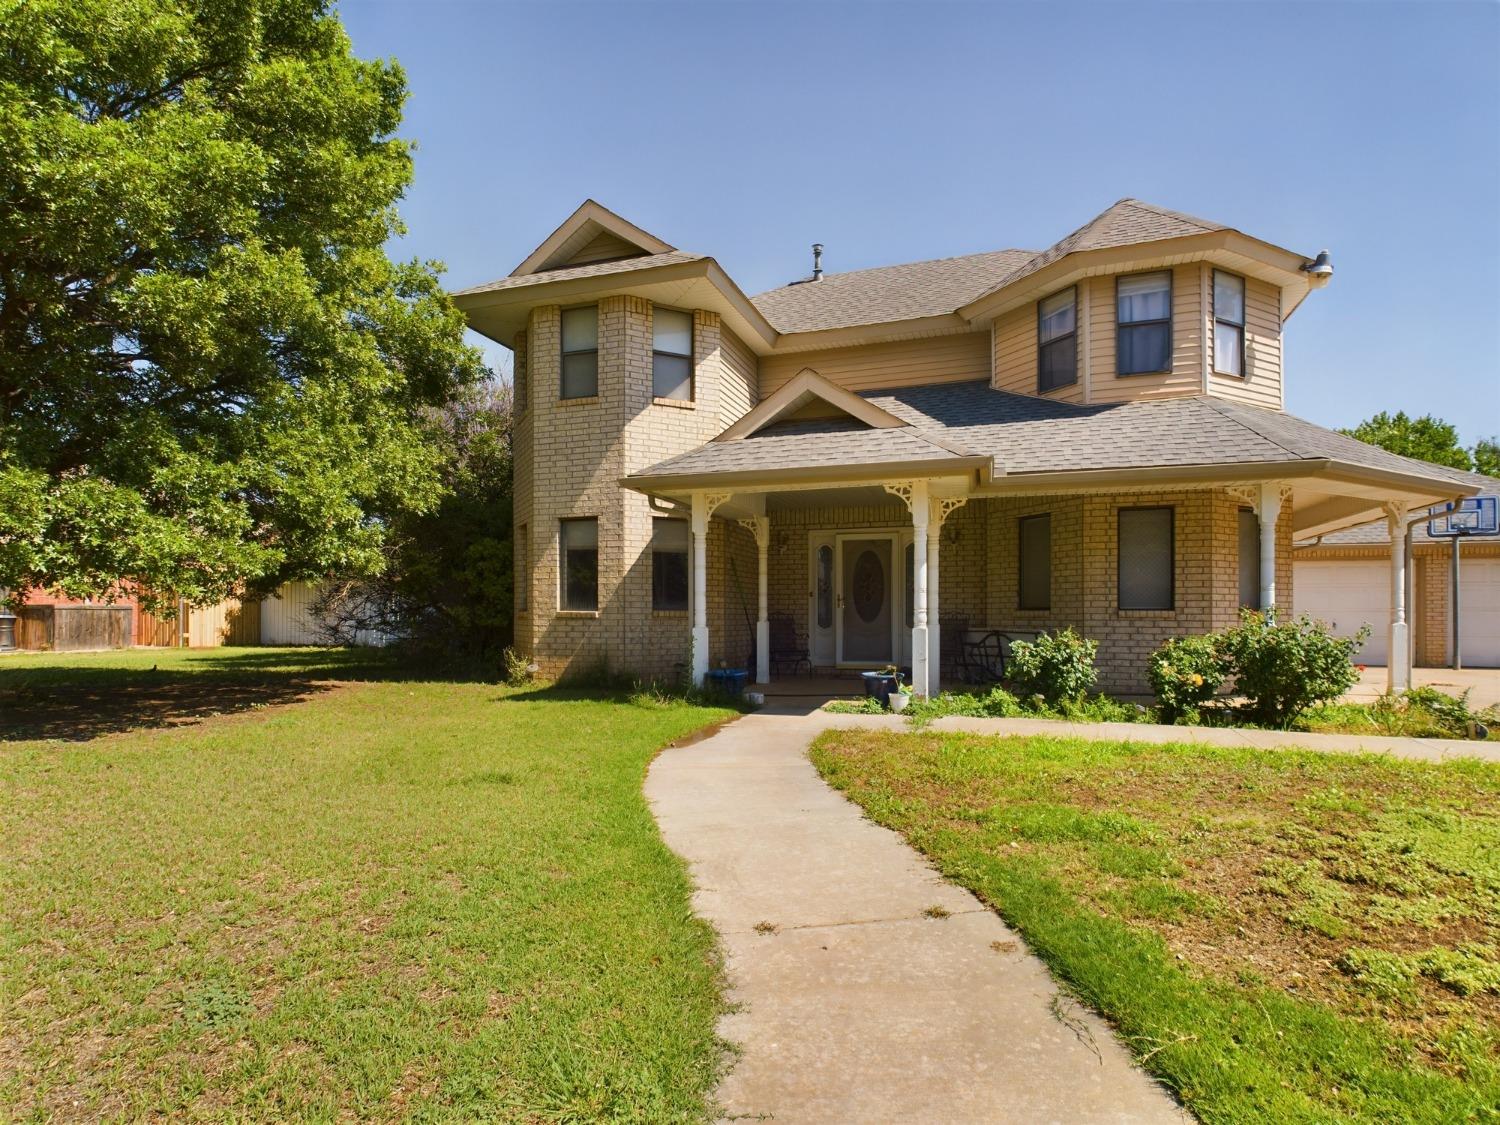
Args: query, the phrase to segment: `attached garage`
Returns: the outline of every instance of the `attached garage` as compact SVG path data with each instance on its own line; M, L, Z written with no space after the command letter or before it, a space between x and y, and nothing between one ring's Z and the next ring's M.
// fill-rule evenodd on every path
M1327 622L1337 636L1352 637L1365 625L1370 625L1371 634L1355 658L1363 664L1384 665L1387 659L1390 619L1390 562L1386 561L1352 560L1297 560L1294 564L1293 592L1294 612Z
M1468 667L1487 667L1500 668L1500 558L1475 558L1465 557L1461 559L1460 578L1461 598L1460 648L1463 664Z

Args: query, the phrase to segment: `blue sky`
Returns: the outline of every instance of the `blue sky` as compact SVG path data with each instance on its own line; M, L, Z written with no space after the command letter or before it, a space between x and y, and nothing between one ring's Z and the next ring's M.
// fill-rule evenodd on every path
M409 231L397 253L446 261L454 288L504 275L589 195L678 247L714 255L748 293L806 274L810 242L823 241L830 272L1009 247L1043 248L1125 195L1199 215L1308 254L1328 246L1338 273L1288 322L1288 410L1329 426L1348 426L1381 409L1436 414L1457 424L1466 443L1500 430L1500 11L1494 2L998 4L842 2L538 4L400 0L344 0L339 10L360 55L398 58L412 87L403 134L417 143L415 185L402 209Z

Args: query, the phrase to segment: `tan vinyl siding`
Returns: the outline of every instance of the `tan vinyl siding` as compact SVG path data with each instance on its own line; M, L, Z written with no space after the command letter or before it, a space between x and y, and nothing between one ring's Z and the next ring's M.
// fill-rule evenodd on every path
M1097 403L1184 396L1202 394L1203 317L1200 264L1193 263L1174 267L1171 272L1173 289L1172 370L1168 373L1120 377L1116 373L1116 274L1090 279L1092 400Z
M1280 293L1276 287L1255 278L1246 278L1246 332L1245 353L1246 379L1212 374L1210 378L1210 393L1260 407L1280 410L1283 403L1280 304Z
M758 402L757 393L759 378L756 356L739 338L726 328L721 328L722 377L723 381L720 396L720 421L727 427L746 413Z
M548 268L562 268L643 255L641 248L608 231L601 231L598 235L564 261L556 263Z
M804 368L811 368L830 381L855 391L926 384L987 380L990 376L990 332L984 331L817 351L799 352L763 357L760 364L760 394L764 399Z
M1037 304L1033 302L1003 315L996 319L994 337L994 377L991 384L997 389L1018 394L1038 395L1038 343ZM1083 288L1080 284L1078 291L1077 379L1074 383L1054 390L1041 397L1068 402L1083 402L1084 342L1084 325Z

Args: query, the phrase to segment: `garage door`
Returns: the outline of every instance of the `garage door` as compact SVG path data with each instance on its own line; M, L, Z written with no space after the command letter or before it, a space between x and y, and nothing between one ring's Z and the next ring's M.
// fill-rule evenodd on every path
M1353 636L1365 624L1371 627L1370 637L1354 658L1362 664L1385 665L1389 639L1390 563L1383 561L1303 561L1294 564L1293 596L1294 612L1299 616L1304 614L1329 623L1337 636Z
M1500 667L1500 559L1461 559L1461 608L1462 615L1460 643L1464 666L1469 667Z

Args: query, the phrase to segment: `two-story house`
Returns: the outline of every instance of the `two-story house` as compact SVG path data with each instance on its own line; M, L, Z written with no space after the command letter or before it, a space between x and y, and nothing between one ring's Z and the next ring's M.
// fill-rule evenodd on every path
M906 665L918 693L935 690L943 655L962 633L1029 633L1071 625L1099 642L1103 688L1141 691L1148 654L1165 638L1229 626L1242 606L1290 608L1292 541L1383 516L1402 529L1410 511L1475 491L1459 473L1376 449L1284 413L1284 323L1333 272L1326 255L1311 258L1222 225L1125 199L1042 252L1015 249L807 278L750 298L711 256L679 250L589 200L507 277L454 295L473 329L515 350L516 641L549 676L599 667L656 678L751 662L757 681L769 681L773 651L794 631L819 669ZM1403 555L1391 552L1393 653L1406 652Z

